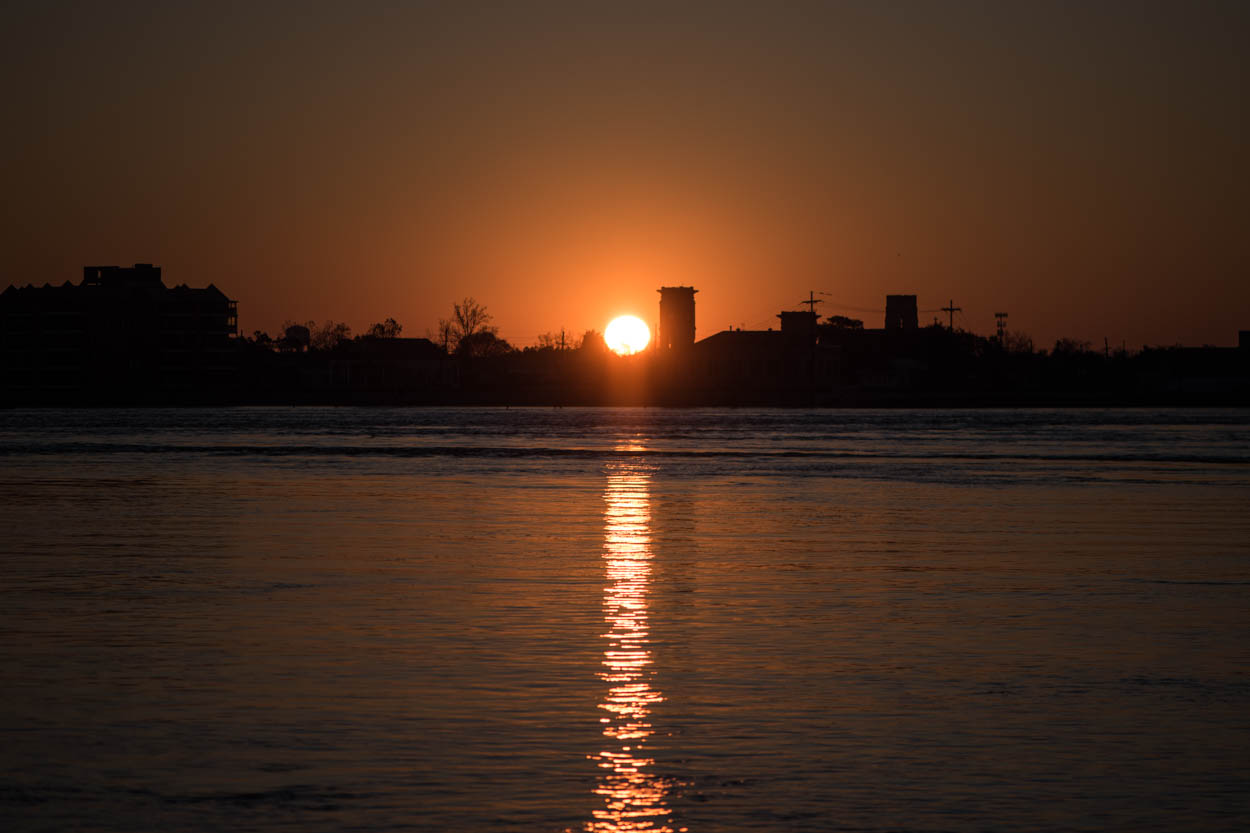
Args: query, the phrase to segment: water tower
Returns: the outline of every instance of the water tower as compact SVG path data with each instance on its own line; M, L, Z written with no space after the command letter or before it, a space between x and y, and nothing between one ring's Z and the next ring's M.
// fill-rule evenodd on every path
M682 350L693 345L695 338L695 311L694 294L698 291L692 287L678 286L676 287L662 287L657 291L661 294L659 331L655 343L657 349L666 350Z

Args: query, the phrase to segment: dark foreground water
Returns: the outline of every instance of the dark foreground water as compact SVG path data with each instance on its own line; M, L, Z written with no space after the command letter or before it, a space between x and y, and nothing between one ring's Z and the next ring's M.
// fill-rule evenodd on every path
M1250 830L1250 411L999 411L987 412L241 409L226 411L13 411L0 413L0 829L15 830L823 831Z

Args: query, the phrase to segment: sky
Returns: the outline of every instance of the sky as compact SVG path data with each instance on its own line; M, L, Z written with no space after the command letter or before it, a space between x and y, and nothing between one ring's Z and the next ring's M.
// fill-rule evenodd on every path
M155 262L169 285L213 283L239 302L240 328L276 332L285 320L344 320L357 332L393 316L410 336L424 335L466 295L486 305L504 337L523 347L547 331L601 329L618 313L657 321L660 285L695 286L699 339L731 326L764 329L816 291L822 315L843 314L880 327L886 293L917 294L924 323L954 299L957 326L990 335L996 311L1043 348L1062 336L1132 348L1148 344L1232 345L1250 324L1249 3L971 3L507 2L487 3L11 2L0 7L0 182L4 190L0 285L79 281L83 266Z

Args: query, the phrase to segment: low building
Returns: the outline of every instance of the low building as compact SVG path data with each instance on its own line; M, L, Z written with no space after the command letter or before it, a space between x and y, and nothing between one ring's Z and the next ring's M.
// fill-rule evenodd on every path
M348 395L350 401L369 401L371 396L381 401L403 404L427 401L438 401L460 385L460 363L451 359L436 345L426 338L411 338L364 336L345 344L333 353L330 363L330 384L336 393Z
M797 329L757 331L729 330L717 333L696 343L687 371L698 400L712 404L809 404L812 399L830 390L834 382L836 356L827 348L817 345L801 319L790 319Z

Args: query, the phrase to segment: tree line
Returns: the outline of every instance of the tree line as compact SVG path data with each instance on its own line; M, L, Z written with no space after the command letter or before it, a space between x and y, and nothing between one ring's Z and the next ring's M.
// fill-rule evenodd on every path
M485 306L470 296L454 304L450 316L439 319L435 330L426 332L426 337L447 355L468 358L491 358L517 352L516 348L500 335L492 315ZM399 338L404 326L389 316L385 321L374 324L359 336L353 337L351 327L346 323L329 320L319 323L312 319L302 323L289 319L283 323L281 336L273 339L268 332L257 330L245 340L258 347L282 352L331 351L357 339ZM525 350L573 350L604 347L602 335L592 328L574 339L564 331L543 333L538 338L537 346Z

